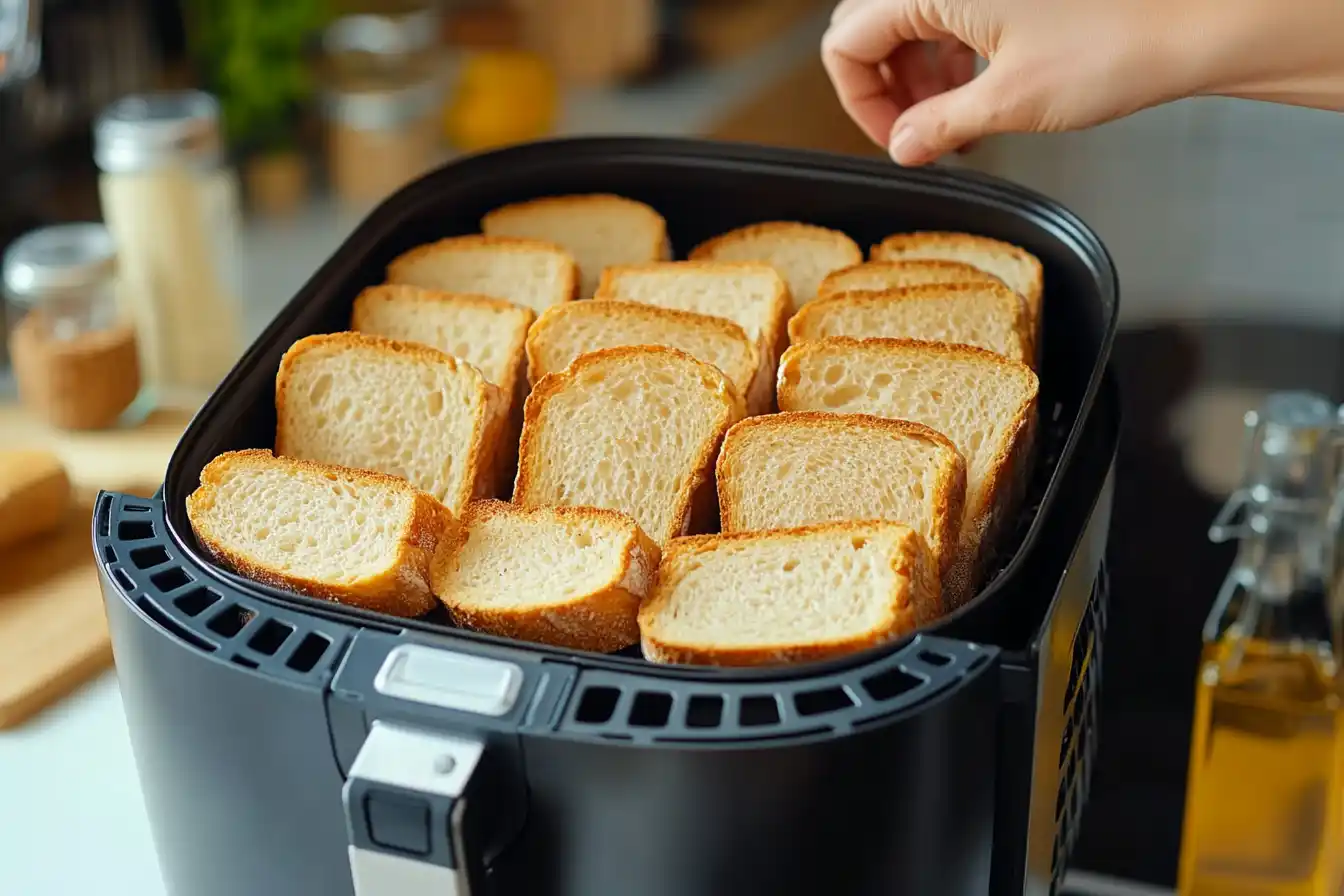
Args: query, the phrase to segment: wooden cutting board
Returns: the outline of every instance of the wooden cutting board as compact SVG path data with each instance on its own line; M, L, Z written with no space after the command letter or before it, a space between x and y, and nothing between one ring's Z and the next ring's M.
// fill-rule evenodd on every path
M156 414L139 427L98 433L62 434L50 430L13 405L0 405L0 434L5 447L49 449L61 457L76 492L65 524L59 532L0 551L0 729L16 726L111 665L112 655L91 541L91 523L94 498L99 489L116 490L147 497L157 489L173 449L189 418L179 414Z

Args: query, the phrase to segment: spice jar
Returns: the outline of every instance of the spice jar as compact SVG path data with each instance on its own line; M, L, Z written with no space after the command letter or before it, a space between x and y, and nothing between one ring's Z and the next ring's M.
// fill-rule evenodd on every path
M99 117L94 126L94 155L101 173L99 187L105 221L118 246L123 301L140 338L142 370L158 405L194 411L233 366L241 351L236 256L240 225L238 181L224 163L218 102L199 90L131 95L112 104Z
M437 29L436 18L426 11L399 16L355 15L334 21L324 36L323 108L327 131L327 152L332 186L341 199L355 206L372 205L427 171L441 159L438 118L448 73L433 51Z
M3 269L7 317L11 324L9 346L20 402L36 416L59 428L71 430L101 429L114 425L133 403L142 386L135 329L119 311L115 292L117 257L112 237L100 224L66 224L34 231L14 242L4 256Z

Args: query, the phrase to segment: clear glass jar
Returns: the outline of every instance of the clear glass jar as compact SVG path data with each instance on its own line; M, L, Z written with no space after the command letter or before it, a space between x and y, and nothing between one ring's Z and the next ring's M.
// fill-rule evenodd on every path
M142 387L136 333L120 309L116 298L117 253L107 228L93 223L61 225L34 231L14 242L6 253L2 267L7 319L10 323L9 346L20 401L31 413L60 429L78 430L106 428L124 420Z
M99 186L104 218L118 246L122 276L120 301L134 322L140 339L143 372L157 404L193 411L214 389L241 354L238 247L240 233L239 188L234 172L224 164L218 102L200 90L134 95L115 102L100 115L94 126L94 155L101 173Z

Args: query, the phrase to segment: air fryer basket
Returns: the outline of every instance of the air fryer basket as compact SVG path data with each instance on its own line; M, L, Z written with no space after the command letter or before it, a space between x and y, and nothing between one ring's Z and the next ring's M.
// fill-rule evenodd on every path
M544 894L878 893L1046 893L1057 887L1087 788L1105 613L1104 553L1119 409L1105 370L1119 302L1114 271L1101 242L1074 216L1038 195L987 177L783 150L663 139L583 139L536 144L465 159L412 184L375 211L282 311L193 420L171 460L159 501L102 495L94 531L133 740L166 877L192 893L349 892L351 869L339 847L376 864L403 854L378 836L368 793L407 791L365 772L388 724L406 724L456 742L490 794L453 834L453 846L414 854L486 892ZM283 351L302 335L346 329L353 298L402 250L443 236L475 232L482 213L503 203L549 194L598 191L632 196L663 212L677 253L729 228L770 218L804 220L844 230L865 246L899 230L966 230L1009 240L1037 253L1047 268L1039 462L1017 531L1004 547L1000 572L976 599L926 632L843 660L782 669L718 670L653 665L631 654L603 656L514 642L451 628L444 619L399 620L261 587L214 566L192 537L183 502L205 463L222 451L273 444L273 379ZM393 694L382 686L399 648L409 644L514 673L509 707L495 715ZM216 789L229 808L200 835L201 802L186 803L164 769L181 770L194 760L222 773L251 761L264 767L255 794ZM814 838L836 861L806 850L778 858L797 835ZM227 857L256 849L268 854L265 862L236 864ZM461 804L461 793L428 804L431 815ZM299 797L319 808L300 812L275 805ZM821 787L825 768L849 770Z

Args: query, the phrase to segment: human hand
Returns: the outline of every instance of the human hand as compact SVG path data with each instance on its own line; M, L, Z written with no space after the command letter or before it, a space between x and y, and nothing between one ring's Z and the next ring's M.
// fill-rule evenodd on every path
M822 46L825 66L846 111L873 141L888 148L895 161L908 165L923 164L994 133L1074 130L1103 122L1203 89L1197 54L1184 39L1186 22L1201 26L1194 7L1205 0L844 0L837 7ZM990 60L983 74L974 76L975 56ZM1224 6L1213 15L1231 15Z

